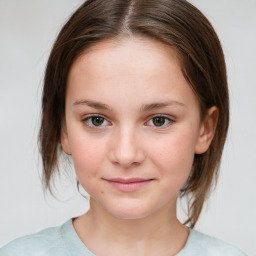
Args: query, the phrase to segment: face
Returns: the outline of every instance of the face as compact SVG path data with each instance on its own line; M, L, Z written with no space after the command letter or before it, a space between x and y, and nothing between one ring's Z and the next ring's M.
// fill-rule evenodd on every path
M69 73L66 98L66 118L61 137L62 146L65 152L72 155L77 177L80 183L89 194L94 205L118 218L129 219L141 218L157 212L166 207L175 208L177 193L186 181L191 169L195 153L202 153L206 151L211 139L211 121L201 122L198 100L183 76L175 51L159 42L147 39L137 38L124 38L118 41L104 41L97 44L80 56L74 63ZM210 114L207 120L212 120Z

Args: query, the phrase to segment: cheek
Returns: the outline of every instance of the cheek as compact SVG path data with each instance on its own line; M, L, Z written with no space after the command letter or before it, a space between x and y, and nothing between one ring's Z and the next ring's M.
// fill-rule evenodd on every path
M73 141L73 145L72 156L73 162L75 169L76 174L79 181L82 186L92 197L96 196L98 192L95 188L99 186L95 186L95 179L100 173L101 167L103 163L104 159L105 151L104 146L99 143L95 142L96 141L89 138L85 139L87 140L83 140Z
M167 177L171 176L171 179L176 182L181 183L185 182L191 170L193 162L194 156L194 141L190 134L184 133L178 133L180 134L171 135L162 139L159 139L150 145L154 145L154 149L150 153L154 163L159 168L161 176Z
M95 174L99 170L101 165L104 158L105 152L104 144L103 144L96 140L89 137L85 138L80 138L73 140L72 141L72 157L75 169L79 180L83 180Z

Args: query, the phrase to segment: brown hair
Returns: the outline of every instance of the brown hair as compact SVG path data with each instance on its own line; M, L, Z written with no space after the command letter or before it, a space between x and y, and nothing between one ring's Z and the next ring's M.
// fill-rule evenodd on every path
M194 161L190 176L180 192L181 197L189 194L188 209L188 220L184 223L194 227L213 183L217 181L219 166L228 128L229 118L229 101L227 83L225 62L221 45L213 28L204 15L196 8L185 0L88 0L75 12L61 30L54 45L48 61L45 76L42 103L42 120L40 132L40 141L44 172L43 175L45 187L50 189L50 182L54 173L58 168L58 160L61 152L60 139L61 127L65 114L65 99L67 78L72 64L78 56L82 54L84 50L102 40L128 35L145 37L155 39L173 48L180 56L182 72L194 91L200 103L202 119L209 107L216 106L219 110L219 118L214 138L207 152L199 155L195 155Z

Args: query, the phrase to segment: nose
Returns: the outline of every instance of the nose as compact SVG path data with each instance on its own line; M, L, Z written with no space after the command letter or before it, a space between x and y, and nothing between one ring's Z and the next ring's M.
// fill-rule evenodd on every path
M139 134L134 129L127 127L126 127L118 129L111 138L110 145L111 149L110 150L110 159L112 163L119 165L126 168L139 165L144 161L146 156L141 144L143 143L141 142L139 138Z

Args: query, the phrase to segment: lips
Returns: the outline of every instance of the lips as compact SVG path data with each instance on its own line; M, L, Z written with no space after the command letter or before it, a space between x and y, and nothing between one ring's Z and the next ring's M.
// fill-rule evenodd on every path
M111 179L106 179L109 181L123 183L127 184L130 183L138 182L142 182L147 181L152 179L135 178L124 179L120 178L113 178Z
M138 190L144 187L153 181L153 179L149 179L139 178L135 177L135 178L124 179L122 178L118 178L104 179L107 183L116 189L123 192L133 192Z

